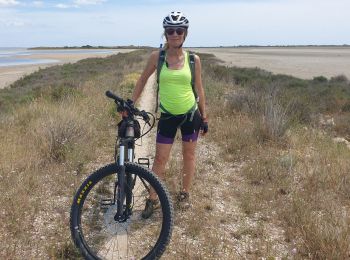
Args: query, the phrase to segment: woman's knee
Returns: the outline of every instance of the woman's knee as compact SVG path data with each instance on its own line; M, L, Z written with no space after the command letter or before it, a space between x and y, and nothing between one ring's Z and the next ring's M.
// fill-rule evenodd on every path
M155 164L163 166L164 165L167 163L170 153L171 147L171 145L157 144L155 157L154 162Z
M161 165L165 165L167 163L168 157L166 155L162 154L156 154L154 161L154 164Z
M185 161L195 161L195 151L191 149L184 149L183 152L183 157Z

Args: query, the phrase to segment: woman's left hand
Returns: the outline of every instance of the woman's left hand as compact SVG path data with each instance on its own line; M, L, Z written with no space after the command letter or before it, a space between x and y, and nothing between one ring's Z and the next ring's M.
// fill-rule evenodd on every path
M203 137L208 131L208 123L207 119L202 119L202 122L200 128L200 133Z

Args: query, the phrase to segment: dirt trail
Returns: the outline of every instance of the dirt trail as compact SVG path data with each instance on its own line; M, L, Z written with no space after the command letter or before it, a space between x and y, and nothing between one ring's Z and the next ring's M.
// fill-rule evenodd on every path
M148 80L143 91L141 96L139 100L139 104L137 107L142 110L144 110L148 112L154 113L155 103L155 84L156 80L155 75L154 73ZM135 149L136 158L143 157L149 157L153 156L154 150L155 145L154 144L155 139L153 134L151 133L142 138L142 146L136 146ZM152 130L155 131L155 129Z

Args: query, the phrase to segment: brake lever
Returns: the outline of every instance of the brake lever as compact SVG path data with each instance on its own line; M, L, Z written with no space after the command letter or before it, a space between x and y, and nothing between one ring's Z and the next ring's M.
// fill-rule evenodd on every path
M124 106L125 108L124 102L122 102L115 100L115 104L117 105L117 112L119 112L119 113L124 111Z
M145 110L142 110L141 113L144 120L149 126L151 126L150 122L150 118Z

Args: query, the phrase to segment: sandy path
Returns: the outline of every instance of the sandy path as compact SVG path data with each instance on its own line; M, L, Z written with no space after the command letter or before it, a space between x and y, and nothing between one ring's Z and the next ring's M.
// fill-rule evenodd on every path
M155 74L153 74L148 80L140 98L138 108L154 114L155 104L155 85L156 81ZM154 153L155 141L155 136L152 132L142 138L142 146L136 146L135 151L137 158L140 157L153 157ZM155 132L155 128L151 131Z
M40 68L45 68L50 66L59 65L66 63L73 63L83 59L95 57L105 57L122 52L129 52L133 49L115 49L113 50L105 50L107 51L111 51L114 53L58 53L60 52L49 54L36 54L25 56L26 58L31 59L40 59L57 60L57 62L51 63L31 65L22 65L16 66L0 67L0 89L8 86L15 81L26 75L27 75L36 71Z
M191 48L191 50L201 53L209 53L213 54L220 59L224 61L226 65L230 66L247 67L257 67L276 73L287 74L306 79L312 79L313 77L322 75L329 78L338 75L343 74L350 79L350 47L262 47L250 48L246 47L244 48Z

